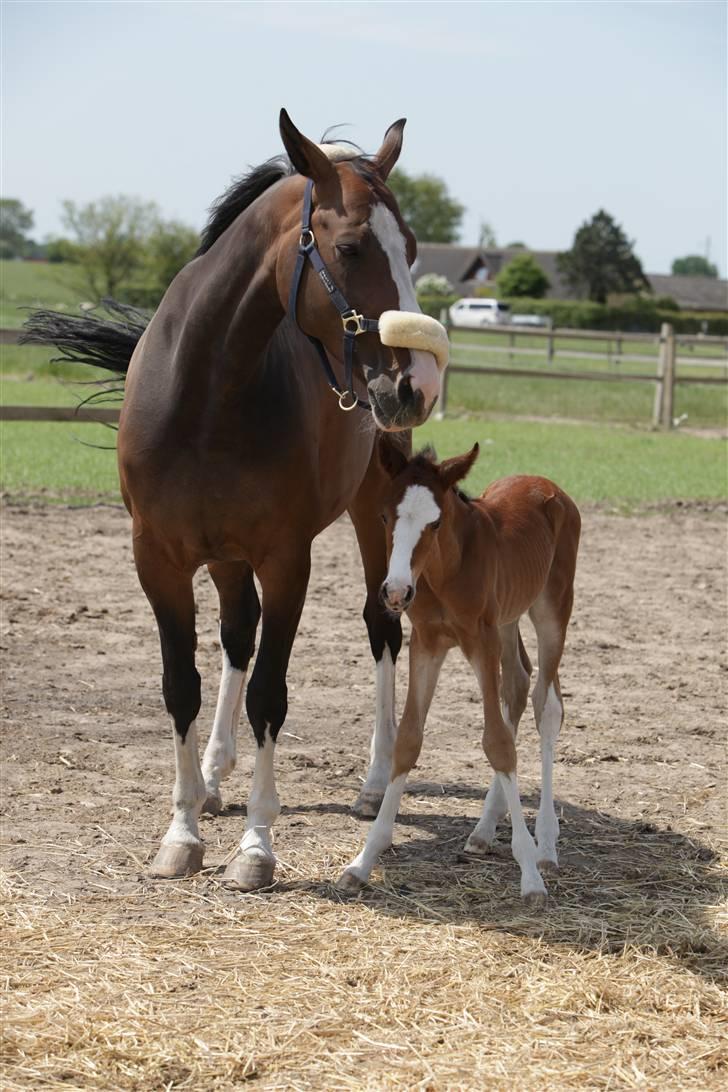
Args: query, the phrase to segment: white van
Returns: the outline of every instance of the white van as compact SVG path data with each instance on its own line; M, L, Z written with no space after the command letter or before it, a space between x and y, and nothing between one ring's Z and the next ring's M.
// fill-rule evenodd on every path
M491 298L462 298L452 305L449 310L450 321L453 327L475 329L494 324L504 324L510 322L510 306Z

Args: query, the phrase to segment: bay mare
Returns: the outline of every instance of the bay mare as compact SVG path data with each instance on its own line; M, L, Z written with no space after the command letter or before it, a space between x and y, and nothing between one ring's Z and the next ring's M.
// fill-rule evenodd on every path
M204 849L197 823L202 810L221 811L221 781L232 772L246 676L262 611L260 646L246 692L246 707L257 745L245 834L225 873L225 882L242 891L271 884L275 866L270 829L279 812L273 766L276 740L287 713L286 669L307 591L312 539L347 510L356 530L366 581L365 619L376 667L376 715L368 774L356 805L363 814L375 815L389 777L394 735L394 664L401 645L401 625L379 603L379 589L386 572L385 535L378 515L384 476L372 447L378 431L396 432L407 447L408 430L426 420L438 396L444 332L435 321L419 314L410 273L417 246L385 181L400 155L404 120L391 125L377 154L368 158L349 148L320 146L305 138L282 110L279 129L288 158L268 162L231 187L214 207L197 257L177 275L145 331L40 313L31 322L27 340L56 343L75 359L89 360L128 373L117 441L121 493L131 516L135 566L158 623L162 656L164 701L172 719L176 767L172 820L151 869L157 877L178 877L201 869ZM195 665L196 635L192 575L205 564L219 592L222 676L212 732L200 764L196 722L200 707L200 678ZM252 576L256 574L263 592L260 604ZM311 222L306 226L305 201L311 200Z

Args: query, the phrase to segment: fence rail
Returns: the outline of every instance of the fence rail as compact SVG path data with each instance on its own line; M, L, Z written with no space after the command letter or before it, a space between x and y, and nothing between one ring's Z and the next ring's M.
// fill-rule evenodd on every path
M677 375L677 367L728 367L728 338L703 335L675 335L671 324L663 324L659 335L554 328L544 329L497 324L481 330L466 332L477 340L451 343L452 352L464 351L513 356L545 356L549 370L499 366L450 364L444 375L438 418L447 413L449 378L453 375L507 376L513 378L592 382L651 382L655 384L652 423L655 428L672 428L675 385L681 383L725 386L728 382L728 376L701 376ZM66 421L114 424L119 421L119 410L92 406L68 407L19 406L0 406L0 420L57 422ZM569 359L582 358L601 360L618 367L622 363L657 363L653 373L635 373L620 371L592 371L556 370L551 366L557 356ZM678 347L722 347L727 355L719 357L678 355ZM607 344L606 352L570 349L556 345L557 341L599 341ZM658 345L658 355L623 353L623 345L630 342ZM20 330L0 329L0 344L17 343ZM517 344L517 338L544 339L544 348ZM492 344L493 336L508 336L508 345Z

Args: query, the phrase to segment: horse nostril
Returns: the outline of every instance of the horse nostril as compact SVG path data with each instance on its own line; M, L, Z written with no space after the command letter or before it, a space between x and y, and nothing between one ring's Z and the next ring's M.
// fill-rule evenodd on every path
M405 591L403 599L405 606L410 604L414 596L414 590L412 586L408 586Z
M411 379L408 377L403 377L398 384L397 391L400 401L403 406L408 406L414 401L414 393L412 386Z
M381 584L380 590L380 599L382 602L386 602L388 597L388 589L386 581Z

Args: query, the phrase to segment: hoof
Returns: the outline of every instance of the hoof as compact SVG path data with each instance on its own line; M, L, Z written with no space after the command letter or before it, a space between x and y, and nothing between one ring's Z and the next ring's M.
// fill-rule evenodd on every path
M150 875L155 878L161 878L170 879L193 875L200 872L203 864L204 846L200 844L179 844L177 845L162 845L159 850L150 868Z
M384 797L384 793L361 792L352 806L352 813L363 818L376 818L379 812Z
M528 910L533 911L544 908L547 905L548 899L547 891L535 891L524 894L523 899L524 905Z
M354 872L348 869L342 873L335 885L338 891L350 894L360 892L364 887L367 882Z
M479 856L484 856L491 852L493 848L493 843L471 834L468 838L463 849L464 854Z
M248 855L240 853L229 863L225 870L222 882L231 889L243 892L251 892L270 887L273 883L275 867L275 858L263 856L262 854Z
M209 793L202 808L202 813L207 813L211 815L216 816L220 814L223 807L223 803L221 795L218 793Z
M555 875L559 873L559 868L558 861L550 858L546 859L538 859L537 864L540 872L543 874Z

